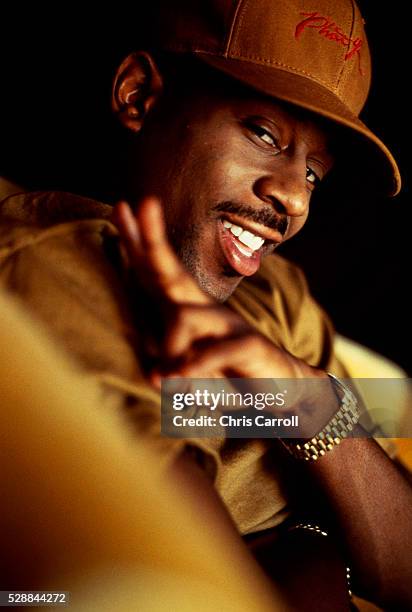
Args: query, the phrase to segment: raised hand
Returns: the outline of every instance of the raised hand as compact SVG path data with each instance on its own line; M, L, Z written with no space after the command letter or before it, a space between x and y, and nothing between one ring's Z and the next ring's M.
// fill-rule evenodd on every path
M181 263L168 242L161 204L156 198L148 197L143 200L134 215L127 202L119 202L115 207L113 220L119 231L128 261L140 284L157 304L163 320L163 331L157 363L149 376L152 383L160 387L161 377L202 378L230 377L249 378L326 378L325 373L310 366L277 347L254 329L238 315L203 292Z

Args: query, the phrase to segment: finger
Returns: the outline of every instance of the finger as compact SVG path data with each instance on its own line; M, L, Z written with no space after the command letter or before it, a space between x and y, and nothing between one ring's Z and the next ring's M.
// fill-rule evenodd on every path
M169 245L166 238L163 218L159 211L158 202L153 198L144 198L140 204L135 216L129 204L124 201L117 202L112 216L112 220L118 228L123 244L139 278L149 284L152 289L163 290L166 285L176 283L182 270L181 266Z
M188 354L188 358L172 374L173 376L198 378L207 377L212 373L220 372L221 376L251 378L294 378L296 375L294 362L297 360L275 347L258 334L251 332L222 340L214 341L207 345L196 347Z
M146 197L141 202L135 216L126 202L120 202L116 205L113 220L118 228L130 258L140 279L148 286L147 288L170 300L181 302L209 303L210 299L202 291L181 263L168 242L162 208L156 197Z
M137 221L129 205L126 201L119 201L115 206L112 213L111 220L118 230L122 239L122 243L126 250L130 260L134 263L142 257L143 253L141 243L140 233Z
M162 206L158 199L153 197L144 198L136 213L139 224L144 251L159 285L164 293L168 298L177 302L210 303L210 299L200 288L192 277L187 271L173 250L167 238L166 226Z
M161 205L158 199L153 197L147 197L142 200L136 212L136 218L138 222L141 233L141 237L142 247L147 258L152 267L154 272L158 274L160 282L165 284L175 282L180 276L184 270L182 265L175 254L169 243L166 232L166 227Z
M222 377L228 376L233 377L247 377L260 376L254 370L253 363L254 359L252 355L260 362L260 358L256 354L255 349L251 355L251 349L252 342L243 336L227 339L217 342L213 342L206 346L202 346L190 354L190 360L181 365L180 367L168 375L175 377L190 378L215 377L219 372Z
M230 335L231 336L238 335L247 328L247 323L236 314L223 306L219 305L213 306L209 305L188 304L190 305L180 305L173 314L163 343L163 354L165 358L175 358L184 356L196 342L202 339L203 343Z
M128 203L124 201L119 201L114 207L110 220L117 228L119 232L121 240L119 246L122 261L126 270L132 268L135 270L139 269L142 276L143 268L142 264L143 258L143 252L141 246L139 227L130 207Z

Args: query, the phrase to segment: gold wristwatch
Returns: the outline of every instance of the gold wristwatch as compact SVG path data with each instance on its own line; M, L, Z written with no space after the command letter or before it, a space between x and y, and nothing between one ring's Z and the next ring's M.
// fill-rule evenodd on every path
M328 373L331 382L335 392L340 401L340 408L332 417L322 430L314 437L306 441L290 439L281 439L282 443L295 458L307 461L316 461L327 452L333 450L345 438L352 432L361 415L357 399L351 390L341 381L332 374Z

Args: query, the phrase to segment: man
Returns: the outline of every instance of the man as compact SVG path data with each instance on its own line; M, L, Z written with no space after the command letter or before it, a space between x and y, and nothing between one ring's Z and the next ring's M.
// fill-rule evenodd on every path
M113 218L110 206L63 194L35 194L7 199L1 208L2 282L22 297L89 373L100 381L106 397L114 398L130 413L139 432L152 440L162 460L195 490L194 502L200 515L217 517L222 533L229 530L237 542L227 511L242 534L252 534L280 525L290 513L284 488L296 468L300 487L311 478L334 510L342 544L351 564L356 590L382 605L405 605L411 601L411 489L374 440L358 438L339 444L332 443L326 454L312 450L320 460L301 467L301 452L292 441L287 446L296 459L289 458L275 440L172 440L159 436L159 379L163 376L328 379L328 371L342 377L346 372L333 356L331 326L309 294L301 272L272 253L278 244L300 231L307 217L312 193L350 146L351 158L368 159L375 171L372 181L391 195L399 191L400 181L396 164L386 147L357 119L369 89L369 56L360 12L346 0L331 5L323 0L309 8L303 3L256 1L175 4L158 30L154 48L129 54L117 71L111 104L123 125L134 134L131 150L131 177L127 190L130 201L137 205L135 217L125 202L118 203ZM334 418L340 407L331 387L326 422ZM205 472L212 478L224 506L204 477ZM395 524L388 519L399 511L405 518ZM298 500L302 515L308 508ZM123 240L118 250L118 232Z

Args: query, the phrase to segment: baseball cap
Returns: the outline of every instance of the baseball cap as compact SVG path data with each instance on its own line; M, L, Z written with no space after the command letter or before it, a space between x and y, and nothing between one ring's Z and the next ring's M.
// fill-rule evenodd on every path
M371 81L371 59L362 16L353 0L170 0L159 3L155 33L156 43L161 49L177 53L188 53L196 56L199 60L262 93L302 108L333 122L353 137L353 158L360 156L367 164L377 191L393 196L400 192L401 178L395 159L380 138L371 131L359 117L368 95Z

